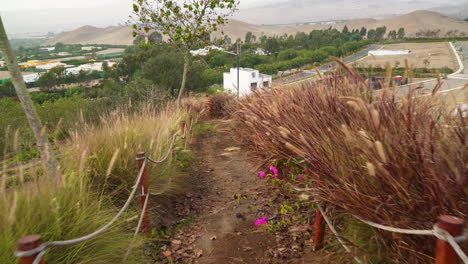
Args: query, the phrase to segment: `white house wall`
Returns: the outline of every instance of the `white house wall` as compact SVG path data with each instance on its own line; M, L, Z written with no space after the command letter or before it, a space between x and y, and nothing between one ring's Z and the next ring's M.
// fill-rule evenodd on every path
M272 77L267 75L262 75L257 71L241 69L239 73L239 79L240 93L239 91L240 96L244 96L252 94L251 85L253 83L257 83L257 89L265 88L263 86L264 82L268 81L270 87L272 81ZM224 83L224 88L229 92L234 93L238 93L236 88L237 84L237 68L232 68L229 73L224 73L223 77ZM255 77L251 76L254 71L255 73Z

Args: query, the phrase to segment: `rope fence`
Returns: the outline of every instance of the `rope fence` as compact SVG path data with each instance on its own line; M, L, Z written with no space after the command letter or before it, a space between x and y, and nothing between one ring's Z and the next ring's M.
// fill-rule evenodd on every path
M466 254L462 249L459 244L467 240L468 236L468 231L464 226L464 220L455 216L443 215L439 216L436 224L434 224L432 229L422 230L398 228L387 226L363 219L357 216L351 215L356 219L368 225L378 229L390 232L403 234L433 236L437 238L435 257L435 264L458 264L460 259L464 264L468 264L468 258ZM323 224L324 220L330 230L348 253L352 255L353 259L360 264L364 264L363 260L353 254L350 248L346 245L346 241L339 235L326 213L321 204L317 201L317 207L314 227L315 225L314 250L318 250L323 248L325 229ZM296 191L312 193L313 189L309 188L300 188L292 186Z
M132 188L128 198L125 203L114 217L104 226L92 233L78 238L60 241L49 241L43 243L40 235L27 235L18 240L18 248L14 253L16 257L20 258L20 263L25 264L45 264L44 256L48 248L69 246L81 243L97 237L112 227L126 210L134 199L139 188L141 189L141 213L134 235L134 241L141 229L147 235L151 235L151 223L149 203L149 199L150 195L162 195L165 191L160 192L155 194L150 192L148 183L147 164L149 162L156 164L161 164L165 162L173 151L177 136L181 136L184 140L189 132L192 136L193 117L189 116L188 124L184 121L180 121L180 131L173 134L170 144L167 151L161 160L154 160L146 156L144 152L137 153L138 175ZM131 244L124 257L124 261L127 259L131 249ZM172 182L170 180L168 184Z

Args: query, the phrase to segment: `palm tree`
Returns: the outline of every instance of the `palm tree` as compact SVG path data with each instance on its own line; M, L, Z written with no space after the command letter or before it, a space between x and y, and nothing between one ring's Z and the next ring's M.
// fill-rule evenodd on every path
M41 121L31 100L24 81L14 53L11 47L6 34L1 17L0 18L0 49L3 53L5 61L11 75L11 78L14 85L17 96L21 102L23 108L31 128L35 136L37 144L41 153L41 157L47 169L48 175L56 177L58 183L60 180L60 174L58 170L57 162L53 153L52 147L43 128Z

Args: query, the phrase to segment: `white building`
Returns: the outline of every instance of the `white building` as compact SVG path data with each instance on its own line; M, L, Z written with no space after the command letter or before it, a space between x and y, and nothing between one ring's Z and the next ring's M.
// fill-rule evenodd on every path
M41 50L48 51L48 52L56 50L55 49L55 47L43 47L39 49Z
M214 46L208 46L202 49L195 50L191 50L190 53L194 56L204 56L208 55L211 50L216 50L221 51L225 50L223 48L219 47L212 45Z
M260 48L258 48L253 52L257 55L267 55L267 52L264 50Z
M264 88L270 88L272 83L272 76L262 74L257 70L246 68L240 68L239 73L239 85L240 87L239 92L240 96L244 96L252 94L256 90ZM231 68L229 73L224 73L224 88L228 91L233 93L237 93L237 68Z
M39 65L36 66L36 69L49 70L55 67L61 66L66 67L67 65L68 64L57 62L53 62L55 63L50 63Z
M29 83L36 82L39 78L41 74L39 73L34 73L32 74L25 75L24 74L23 79L25 82L25 83Z
M89 46L85 46L80 48L82 49L80 50L87 51L91 51L95 49L100 49L100 47Z
M370 56L384 56L401 55L406 55L410 53L410 51L408 50L386 50L381 49L377 50L369 51L368 54Z
M80 71L90 72L95 71L103 71L103 66L102 68L103 62L95 62L97 63L93 63L83 64L79 66L71 68L67 68L66 71L67 74L72 74L76 75L79 74ZM117 63L114 62L108 62L108 66L111 67Z

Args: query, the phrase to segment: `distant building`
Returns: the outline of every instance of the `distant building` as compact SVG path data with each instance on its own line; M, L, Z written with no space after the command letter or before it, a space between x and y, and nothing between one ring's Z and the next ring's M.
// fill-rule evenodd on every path
M408 50L386 50L381 49L377 50L369 51L368 54L370 56L384 56L401 55L406 55L410 53L410 51Z
M103 66L102 68L103 62L97 62L95 63L89 63L78 66L77 67L67 68L66 71L67 74L71 74L75 75L79 74L80 71L90 72L95 71L103 71ZM113 62L107 62L109 66L110 67L111 67L117 63Z
M41 74L39 73L34 73L32 74L24 75L23 78L24 82L28 84L28 83L32 83L37 81L39 78Z
M211 50L216 50L223 51L224 49L220 47L214 46L214 45L212 46L208 46L202 49L195 50L191 50L190 53L194 56L204 56L208 55Z
M5 61L1 60L0 61L0 67L5 67L6 65Z
M43 47L39 49L41 50L48 51L48 52L56 50L55 49L55 47Z
M270 88L272 83L272 76L262 74L257 70L246 68L240 68L239 73L239 92L240 96L244 96L252 94L256 90L264 88ZM237 93L237 68L231 68L229 72L223 74L224 80L224 88L228 91L233 93Z
M36 65L36 69L49 70L55 67L61 66L66 67L67 65L68 64L57 62L52 62L54 63L49 63L40 65Z
M260 48L258 48L253 52L257 55L267 55L267 52L264 50Z
M81 50L86 51L91 51L95 49L100 49L100 47L90 46L84 46L86 47L81 47Z

